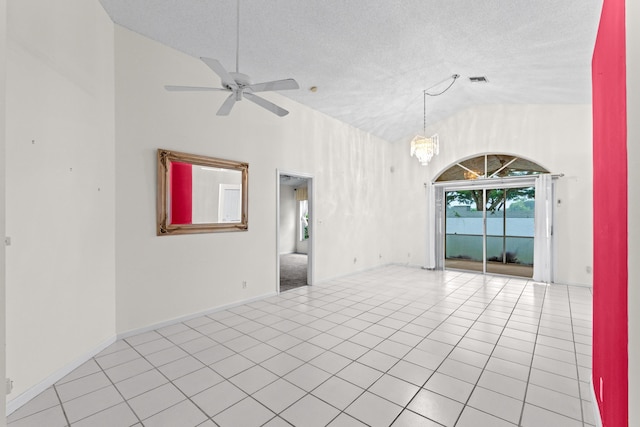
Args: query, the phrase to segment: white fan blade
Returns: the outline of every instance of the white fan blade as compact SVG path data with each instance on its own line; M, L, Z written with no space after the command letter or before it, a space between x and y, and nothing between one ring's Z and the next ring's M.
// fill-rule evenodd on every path
M286 116L289 112L282 108L265 99L253 94L248 92L244 92L244 97L250 101L268 110L281 117Z
M183 86L165 85L165 89L168 91L228 91L228 89L219 88L203 87L187 86Z
M210 58L203 57L199 58L221 78L223 85L226 84L233 88L238 88L237 84L236 84L234 79L227 71L218 60Z
M288 90L299 89L298 83L293 79L283 79L285 80L272 81L254 84L250 85L249 88L254 92L271 91Z
M227 98L217 112L218 117L219 116L224 116L229 115L230 112L236 101L236 96L233 92Z

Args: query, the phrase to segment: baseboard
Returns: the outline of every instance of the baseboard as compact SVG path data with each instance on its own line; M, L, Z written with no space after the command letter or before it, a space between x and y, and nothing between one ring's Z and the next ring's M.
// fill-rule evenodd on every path
M273 291L259 296L233 303L205 310L200 312L178 317L165 321L120 333L104 341L99 345L53 373L39 383L7 402L6 409L7 416L15 411L80 366L85 363L110 345L114 343L118 340L142 333L147 332L205 315L210 314L277 295L277 292Z
M339 280L355 275L372 271L378 269L386 267L395 265L402 266L408 266L405 264L386 263L384 264L378 265L351 272L346 273L333 276L325 278L317 279L314 285L318 285L327 283L335 280Z
M208 309L198 312L173 318L168 320L123 332L117 334L117 339L119 340L143 333L152 331L178 323L184 322L192 319L232 308L238 306L261 300L269 297L276 296L278 292L274 291L254 297L236 302Z
M596 421L596 427L603 427L603 425L600 414L599 408L597 402L597 396L596 396L593 382L593 378L591 378L590 383L591 404L593 412L595 423Z
M7 416L50 387L64 377L99 353L107 347L116 341L116 336L112 336L95 347L61 368L57 370L39 383L7 402L6 409Z

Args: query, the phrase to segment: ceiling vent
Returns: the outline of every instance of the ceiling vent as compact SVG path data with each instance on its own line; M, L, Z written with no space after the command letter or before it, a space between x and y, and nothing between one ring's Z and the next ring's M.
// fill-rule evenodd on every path
M470 82L475 83L487 83L488 81L486 77L484 76L477 76L473 77L469 77Z

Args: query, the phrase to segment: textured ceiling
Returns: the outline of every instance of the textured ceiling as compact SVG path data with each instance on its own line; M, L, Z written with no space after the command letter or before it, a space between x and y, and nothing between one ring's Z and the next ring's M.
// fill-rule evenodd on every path
M408 140L423 129L423 91L455 73L462 76L449 91L438 97L427 97L427 125L473 105L514 103L553 104L591 103L591 60L600 13L602 0L303 0L241 0L240 23L240 71L251 76L254 82L293 77L300 83L301 90L280 92L285 96L389 141ZM114 22L195 57L207 56L218 59L229 70L235 69L236 23L236 0L100 0ZM469 76L487 76L489 83L470 83ZM212 86L219 85L219 78L212 72ZM447 85L439 84L430 91L436 92ZM170 84L187 84L191 82L166 82ZM317 92L308 91L311 86L317 86Z

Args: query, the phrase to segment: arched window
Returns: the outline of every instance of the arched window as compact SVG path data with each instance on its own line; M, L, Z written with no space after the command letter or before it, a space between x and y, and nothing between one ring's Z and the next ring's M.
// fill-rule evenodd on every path
M522 176L549 173L546 169L534 162L515 156L507 154L485 154L462 161L458 162L442 173L436 180L436 182L456 181L481 179L500 178L510 176Z

